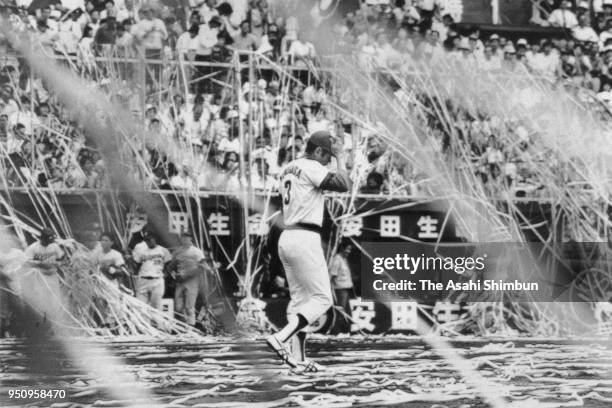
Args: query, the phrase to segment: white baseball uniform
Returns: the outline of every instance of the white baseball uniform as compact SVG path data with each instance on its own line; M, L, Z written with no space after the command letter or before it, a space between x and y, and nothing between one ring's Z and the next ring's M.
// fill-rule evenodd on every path
M163 271L165 263L171 260L170 252L165 248L158 245L151 249L144 241L135 246L133 253L133 258L135 262L142 263L139 272L138 279L136 285L136 297L140 300L161 311L161 304L165 288Z
M320 233L313 231L322 225L324 209L324 197L320 186L329 172L327 168L315 160L303 158L290 162L283 170L280 177L280 189L283 205L284 222L288 228L281 234L278 245L279 255L284 267L291 296L287 311L288 314L301 314L309 323L313 322L333 305L332 295L326 260L323 252ZM302 228L303 224L311 225L311 229Z

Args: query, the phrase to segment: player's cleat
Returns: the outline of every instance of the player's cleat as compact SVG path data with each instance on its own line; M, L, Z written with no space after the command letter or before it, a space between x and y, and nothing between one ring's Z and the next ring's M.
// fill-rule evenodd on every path
M317 363L312 360L306 359L306 360L298 362L298 365L294 371L300 373L312 373L321 371L325 370L323 366Z
M275 335L270 335L266 340L266 342L271 349L274 350L283 362L284 363L294 368L298 366L298 362L292 357L290 352L285 346L285 345L278 340Z

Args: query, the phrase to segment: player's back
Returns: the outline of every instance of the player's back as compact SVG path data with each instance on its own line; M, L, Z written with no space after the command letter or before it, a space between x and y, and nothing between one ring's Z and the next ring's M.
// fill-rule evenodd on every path
M284 219L285 225L294 225L300 223L313 224L318 226L322 225L324 206L324 197L320 186L323 181L329 172L327 168L317 161L312 159L304 158L299 158L289 163L282 171L280 177L280 189L282 200Z

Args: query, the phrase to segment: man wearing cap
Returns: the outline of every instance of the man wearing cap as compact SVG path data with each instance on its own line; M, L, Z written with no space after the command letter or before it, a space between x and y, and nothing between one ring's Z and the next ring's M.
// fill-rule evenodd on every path
M28 264L36 268L41 274L30 274L24 277L20 285L23 290L28 290L28 297L36 303L35 308L44 312L45 318L48 312L52 319L58 317L61 309L61 293L57 267L60 261L62 261L65 255L63 250L55 241L56 236L53 230L49 228L43 228L40 233L40 239L26 248L25 255L29 261Z
M484 49L483 56L480 62L480 66L483 70L488 71L495 71L501 69L502 64L501 59L497 56L493 55L492 48L490 45L486 45Z
M174 274L176 282L174 301L174 309L179 318L189 325L193 326L196 322L195 306L199 290L199 286L202 276L205 258L203 251L196 247L193 243L193 238L192 233L188 231L184 231L180 237L180 246L173 252L171 261L168 267L168 271Z
M167 249L157 244L156 237L150 233L146 233L144 240L135 246L132 254L133 260L137 263L138 277L136 285L136 294L138 299L157 309L161 309L161 303L165 289L164 276L164 265L170 261L172 257Z
M579 2L578 1L577 6L576 13L579 20L580 16L590 13L589 12L589 2L584 0L583 0Z
M304 371L316 371L321 367L305 358L305 347L306 333L301 330L315 321L331 307L333 300L326 260L322 249L321 236L323 216L325 204L323 191L347 192L352 186L347 172L341 143L333 143L330 133L326 131L319 131L312 134L306 143L305 156L289 163L280 174L280 188L285 229L281 234L278 244L279 255L285 271L290 292L291 299L287 309L288 324L276 333L268 337L267 342L283 361L292 367L298 367ZM330 172L326 166L330 163L332 156L336 156L337 172ZM285 344L291 339L293 356L289 352Z
M518 61L528 66L533 56L532 52L528 48L528 43L525 38L521 38L517 41L516 45L517 61Z
M40 268L44 275L55 276L57 263L64 257L64 253L60 246L55 241L55 233L49 228L45 228L41 231L39 241L32 244L26 249L25 254L30 260L30 264Z
M501 59L503 56L503 52L500 47L499 36L500 35L493 33L489 38L489 43L491 47L491 55L497 58Z

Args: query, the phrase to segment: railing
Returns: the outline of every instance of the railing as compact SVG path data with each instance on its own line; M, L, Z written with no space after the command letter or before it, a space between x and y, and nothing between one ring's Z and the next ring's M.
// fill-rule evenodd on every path
M177 189L171 190L149 189L137 192L125 190L106 188L74 188L56 189L41 187L36 187L37 192L55 194L59 196L64 195L107 194L111 193L156 194L169 196L186 195L195 197L206 198L212 196L243 197L244 191L235 191L235 192L216 190L185 190ZM325 193L326 197L344 198L345 199L352 198L372 200L401 200L417 202L428 202L443 199L453 201L452 197L413 195L373 194ZM543 204L548 204L552 202L552 198L540 197L513 197L512 202L533 202ZM268 192L260 190L255 190L251 193L255 196L280 198L279 192ZM32 189L25 187L7 187L5 191L11 193L22 193L26 194L31 193ZM497 197L494 201L508 201L507 197Z

